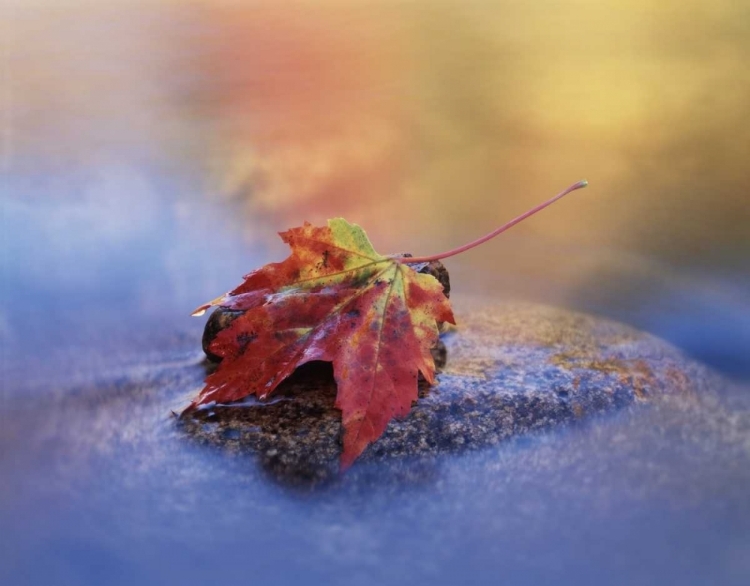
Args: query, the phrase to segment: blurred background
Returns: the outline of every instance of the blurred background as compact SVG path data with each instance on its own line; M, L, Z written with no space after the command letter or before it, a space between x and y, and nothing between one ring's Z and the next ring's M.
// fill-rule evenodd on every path
M412 0L1 0L0 16L0 582L10 584L280 583L383 584L497 583L500 575L513 584L653 583L745 584L750 573L748 400L750 311L750 2L681 0ZM642 412L418 465L389 461L356 467L336 485L307 494L288 491L249 459L193 445L179 434L170 413L182 384L186 400L203 374L199 339L205 321L188 317L195 307L237 285L243 273L288 254L276 232L340 215L365 227L377 251L430 255L474 239L584 177L591 184L479 249L447 260L455 295L542 302L614 318L666 339L727 377L698 403ZM734 395L728 377L740 382Z
M457 291L526 298L608 315L656 333L733 376L749 376L746 348L750 347L750 169L750 4L736 1L593 1L493 2L436 0L428 2L125 0L5 0L2 10L2 266L5 302L0 310L0 331L13 354L19 347L72 336L70 330L100 328L99 322L81 317L81 310L107 321L114 312L182 316L196 305L234 286L245 271L287 253L274 233L303 222L341 216L364 225L378 250L430 254L475 238L583 177L591 185L484 247L448 261ZM40 311L18 315L19 301Z

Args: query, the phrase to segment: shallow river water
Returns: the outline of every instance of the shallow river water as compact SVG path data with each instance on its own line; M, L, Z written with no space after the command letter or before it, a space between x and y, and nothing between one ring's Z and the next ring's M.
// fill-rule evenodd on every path
M747 157L750 153L747 10L725 1L711 9L692 3L575 3L574 9L552 1L541 14L513 3L386 4L295 3L281 10L268 3L114 2L106 8L82 0L49 7L44 2L8 3L4 20L0 343L0 583L7 584L579 584L746 584L750 573L750 296ZM377 249L428 254L467 241L585 176L592 185L481 249L447 261L457 298L520 299L602 315L660 336L711 370L711 384L698 399L674 398L475 451L439 457L362 462L336 481L314 486L289 485L250 457L191 443L171 418L198 389L203 372L200 338L204 321L188 317L193 308L237 284L244 272L286 255L275 231L340 214L366 227Z

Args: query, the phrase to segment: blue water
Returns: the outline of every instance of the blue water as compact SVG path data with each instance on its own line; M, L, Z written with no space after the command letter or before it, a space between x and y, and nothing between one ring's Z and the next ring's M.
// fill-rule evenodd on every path
M4 584L197 584L210 582L276 584L530 584L631 583L745 584L750 573L750 392L721 378L700 402L678 400L475 452L441 459L362 464L333 484L320 487L291 487L249 458L195 446L178 433L169 414L196 391L203 375L199 342L203 321L188 318L191 308L234 283L246 269L274 258L274 245L247 247L232 207L215 205L190 189L191 181L123 165L108 174L112 191L95 202L80 198L91 180L70 178L63 193L44 176L8 176L3 202L2 405L0 507L0 581ZM747 306L719 281L659 278L633 280L631 258L608 276L609 286L593 287L569 306L617 317L664 336L699 359L741 379L748 375L748 365L738 348L747 340ZM508 292L469 279L457 282L498 297ZM625 294L617 285L631 283Z

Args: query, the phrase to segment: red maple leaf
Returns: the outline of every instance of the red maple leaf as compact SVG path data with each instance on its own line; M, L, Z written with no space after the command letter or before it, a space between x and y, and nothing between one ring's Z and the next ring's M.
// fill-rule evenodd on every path
M219 366L206 380L206 386L188 410L213 401L224 403L252 395L265 398L302 363L319 360L332 362L337 389L336 407L341 410L344 429L342 467L347 468L385 429L391 418L406 416L417 397L418 373L434 384L434 361L429 349L438 341L438 321L456 322L440 282L431 275L420 274L397 258L377 254L361 228L342 219L333 219L324 227L305 225L280 234L293 252L284 262L269 264L247 275L244 283L223 297L199 309L203 310L213 304L245 312L211 342L210 351L223 359Z
M233 291L197 309L194 315L201 315L212 305L245 312L217 335L208 349L222 360L216 371L207 377L205 387L184 412L212 402L228 403L254 394L263 400L300 365L313 361L331 361L337 386L336 407L342 411L343 436L342 468L348 468L367 446L381 436L392 418L406 416L417 397L418 373L434 385L435 364L430 350L438 340L438 322L456 323L449 303L437 278L419 273L408 265L456 255L493 237L586 183L581 182L474 242L439 255L417 258L380 255L374 250L363 229L340 218L330 220L325 228L307 224L280 234L292 250L290 257L279 263L271 263L246 275L243 283Z

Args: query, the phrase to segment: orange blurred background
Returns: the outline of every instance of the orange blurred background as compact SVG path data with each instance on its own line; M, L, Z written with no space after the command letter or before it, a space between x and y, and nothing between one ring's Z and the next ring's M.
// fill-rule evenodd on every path
M37 164L104 158L129 142L151 149L153 158L204 167L206 195L241 200L250 225L261 218L264 230L341 214L364 224L383 245L431 250L445 239L458 243L481 233L584 176L592 188L518 230L530 237L598 246L612 245L662 255L717 261L709 252L747 246L750 85L750 7L738 2L549 2L255 2L161 1L100 3L82 2L19 2L5 7L6 81L6 165L31 154Z

